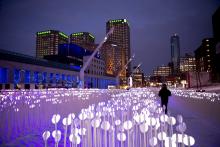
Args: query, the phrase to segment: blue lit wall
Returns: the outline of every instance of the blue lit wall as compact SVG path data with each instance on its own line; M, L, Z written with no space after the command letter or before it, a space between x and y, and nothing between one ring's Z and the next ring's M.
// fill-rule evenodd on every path
M0 83L7 83L7 78L8 80L7 73L8 72L6 68L4 68L0 67Z

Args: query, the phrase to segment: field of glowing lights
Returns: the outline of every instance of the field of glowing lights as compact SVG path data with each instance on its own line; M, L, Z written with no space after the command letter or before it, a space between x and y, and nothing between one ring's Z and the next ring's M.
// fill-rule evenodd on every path
M220 128L218 125L220 122L220 118L218 118L220 102L219 94L213 93L197 92L190 90L171 89L172 93L168 107L169 112L166 116L163 110L160 106L160 99L157 94L160 89L152 88L141 88L126 90L111 89L113 90L101 89L57 89L36 90L9 90L1 91L0 98L0 146L70 146L74 147L78 146L83 147L129 147L170 146L174 147L179 146L219 146L218 136L220 135Z

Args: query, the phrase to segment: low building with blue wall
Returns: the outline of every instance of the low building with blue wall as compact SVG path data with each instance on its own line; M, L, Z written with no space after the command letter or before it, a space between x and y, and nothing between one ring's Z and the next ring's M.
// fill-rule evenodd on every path
M79 76L80 66L76 66L64 64L59 63L43 59L39 59L34 57L21 54L0 49L0 89L10 89L19 88L24 89L22 88L28 89L37 88L60 87L77 87L79 82ZM116 81L115 77L108 76L102 75L97 75L85 73L85 84L86 88L108 88L109 85L116 85Z

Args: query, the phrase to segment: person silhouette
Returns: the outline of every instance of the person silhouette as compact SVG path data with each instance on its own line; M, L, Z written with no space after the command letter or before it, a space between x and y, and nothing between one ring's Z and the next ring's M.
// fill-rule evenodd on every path
M171 93L170 90L167 89L167 85L166 84L162 84L162 88L160 90L158 95L159 95L160 98L161 96L161 107L165 106L165 114L167 114L167 108L169 97L170 95L171 97Z

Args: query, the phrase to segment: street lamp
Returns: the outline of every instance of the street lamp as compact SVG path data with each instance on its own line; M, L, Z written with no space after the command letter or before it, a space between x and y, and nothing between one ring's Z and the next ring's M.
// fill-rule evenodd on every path
M80 71L80 81L79 85L80 83L79 87L84 88L84 73L86 69L89 65L92 60L96 54L102 46L107 40L110 34L112 34L114 30L114 27L112 27L108 33L106 35L104 39L98 46L86 62L83 66Z

